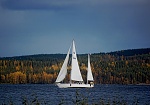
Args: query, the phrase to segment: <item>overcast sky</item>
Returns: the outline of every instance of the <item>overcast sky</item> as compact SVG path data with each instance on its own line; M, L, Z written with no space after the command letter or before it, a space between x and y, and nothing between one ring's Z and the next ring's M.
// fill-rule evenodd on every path
M0 57L15 56L25 55L40 54L44 54L67 53L73 39L75 40L76 45L77 53L92 53L107 52L127 49L146 48L150 48L150 0L0 0Z

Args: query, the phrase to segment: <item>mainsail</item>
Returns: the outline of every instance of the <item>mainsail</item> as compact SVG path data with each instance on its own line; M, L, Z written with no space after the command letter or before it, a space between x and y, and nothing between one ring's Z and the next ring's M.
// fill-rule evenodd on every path
M60 82L63 81L67 73L67 68L69 57L71 47L70 47L64 62L58 76L56 80L56 82Z
M90 64L90 55L88 53L88 67L87 76L87 80L90 81L94 81L93 78L93 77Z
M79 67L77 59L75 45L74 41L73 39L72 52L72 65L71 76L71 80L78 81L83 81Z

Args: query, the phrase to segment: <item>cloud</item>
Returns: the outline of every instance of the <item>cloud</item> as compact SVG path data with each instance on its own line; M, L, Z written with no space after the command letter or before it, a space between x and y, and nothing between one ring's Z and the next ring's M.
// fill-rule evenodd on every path
M45 1L39 0L4 0L0 2L2 3L1 4L2 8L6 9L15 10L61 10L74 8L74 7L84 3L83 1L78 0L74 1L76 0L43 0Z
M12 10L63 10L76 8L74 9L82 8L86 8L84 7L88 8L103 7L105 5L106 7L113 6L125 6L130 4L131 5L144 4L148 4L150 3L149 0L136 0L136 3L135 0L124 0L126 1L115 0L111 1L113 0L43 0L45 1L41 0L0 0L2 8Z
M77 41L77 45L80 53L83 53L91 51L92 52L98 52L99 50L104 51L112 51L120 49L125 49L130 47L135 48L139 46L149 47L150 31L150 0L88 0L0 0L0 37L0 49L4 52L0 52L0 56L20 55L25 54L38 53L42 53L47 51L50 53L58 53L56 52L64 53L66 51L62 45L67 44L64 46L68 46L73 37ZM88 47L86 45L90 43ZM34 49L33 52L30 50ZM25 46L30 46L29 48ZM55 49L53 48L55 45Z

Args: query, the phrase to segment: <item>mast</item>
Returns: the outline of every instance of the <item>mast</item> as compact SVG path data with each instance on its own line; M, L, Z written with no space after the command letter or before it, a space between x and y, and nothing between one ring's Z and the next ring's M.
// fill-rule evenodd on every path
M72 82L71 80L72 71L72 69L70 72L70 86ZM73 42L74 40L73 38L71 46L73 46ZM72 66L72 58L71 60L71 68ZM72 49L73 49L73 48L72 47Z

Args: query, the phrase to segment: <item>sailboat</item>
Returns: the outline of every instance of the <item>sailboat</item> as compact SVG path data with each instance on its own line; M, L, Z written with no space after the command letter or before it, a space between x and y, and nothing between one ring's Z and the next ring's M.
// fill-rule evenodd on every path
M90 62L90 56L88 53L88 61L87 76L87 83L85 84L82 77L78 63L76 52L75 43L74 39L72 42L72 46L70 47L65 59L61 69L55 82L58 87L61 88L89 88L94 87L94 85L93 81L94 81L91 69ZM70 82L68 83L62 83L62 82L65 78L67 73L67 69L69 58L71 47L72 49L72 62L71 67Z

